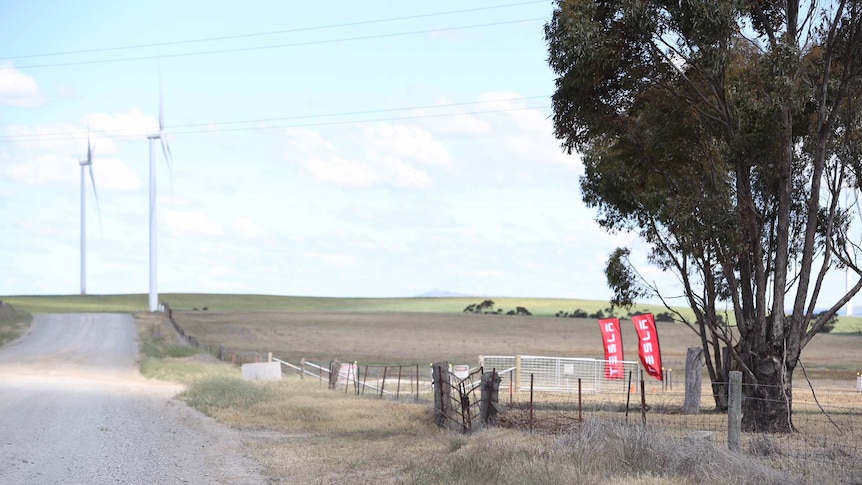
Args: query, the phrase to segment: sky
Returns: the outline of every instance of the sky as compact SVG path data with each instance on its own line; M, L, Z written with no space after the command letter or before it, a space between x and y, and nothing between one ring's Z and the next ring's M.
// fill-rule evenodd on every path
M547 64L543 28L552 11L551 1L409 2L150 1L0 2L0 295L80 293L80 159L86 158L88 137L96 149L93 166L99 205L88 178L86 185L87 292L91 294L144 293L148 291L148 135L158 130L160 92L173 162L170 172L161 152L156 152L159 292L240 293L345 297L406 297L436 290L468 295L609 299L602 267L615 246L634 246L636 262L644 263L644 247L630 234L607 234L594 222L595 211L582 204L578 184L583 171L580 156L565 154L553 134L550 104L555 79ZM678 294L673 279L642 264L643 273Z

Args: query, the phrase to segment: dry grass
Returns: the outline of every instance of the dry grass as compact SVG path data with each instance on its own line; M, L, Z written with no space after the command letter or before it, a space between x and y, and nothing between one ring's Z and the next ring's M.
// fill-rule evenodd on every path
M230 425L247 431L249 445L276 483L345 484L383 483L408 485L476 483L527 484L598 483L620 484L757 483L847 483L842 453L826 443L805 443L811 454L799 455L799 442L786 437L771 437L769 444L746 438L750 457L726 453L721 429L726 426L726 415L705 413L694 418L676 415L681 391L650 394L649 434L642 427L572 426L576 411L569 395L565 414L553 409L543 412L559 421L544 434L531 435L520 428L487 430L463 436L433 427L429 403L397 402L330 391L316 379L286 378L275 384L243 383L236 368L210 365L204 355L182 358L152 358L148 360L159 375L189 384L183 399ZM523 354L601 357L601 343L595 320L418 313L351 313L283 312L255 313L175 312L181 325L205 344L219 344L243 352L272 352L288 360L358 360L362 364L426 363L438 360L473 363L480 354ZM841 383L852 389L857 369L862 369L862 356L858 351L862 339L852 335L820 335L808 346L805 363L816 382ZM697 337L684 325L659 324L665 366L682 369L686 348L698 345ZM691 444L684 437L693 428L716 430L714 441ZM618 418L620 405L584 400L599 415ZM796 391L799 415L814 414L810 393ZM823 393L817 397L859 406L845 393ZM812 431L830 434L828 423L799 420ZM627 355L635 355L634 332L624 332ZM829 467L816 467L828 454L840 458ZM709 390L704 388L704 409L711 409ZM630 423L639 423L640 415L634 410ZM795 375L797 386L805 385L801 374ZM517 411L511 411L507 419L518 419Z
M479 355L553 355L603 358L599 328L594 320L539 317L522 317L487 315L419 313L351 313L282 312L246 313L175 312L175 316L187 333L197 336L205 343L222 345L241 351L272 352L279 357L294 361L299 359L357 361L364 364L398 364L427 363L442 360L475 364ZM687 347L698 346L698 338L685 326L659 323L664 358L668 364L683 363ZM630 356L636 352L636 337L634 331L624 332L624 343Z
M19 310L4 302L0 301L0 347L17 339L26 333L32 318L29 313Z
M460 363L476 364L479 355L541 355L603 358L601 337L595 320L562 318L430 313L262 312L252 313L175 312L175 316L187 333L199 337L203 344L221 345L242 352L272 352L280 358L295 362L303 358L314 361L358 361L362 364L423 364L443 360ZM851 381L862 368L862 337L852 334L819 334L804 350L803 361L812 378ZM681 379L687 348L700 346L699 338L685 325L659 322L658 326L664 366L676 370ZM624 320L623 340L627 358L634 360L636 354L636 334ZM803 378L799 369L795 377L801 383Z
M469 435L456 434L433 427L429 407L425 404L368 399L331 391L315 380L290 377L278 383L244 383L257 389L252 394L269 396L249 401L221 401L221 405L208 407L208 413L231 426L248 430L249 444L274 483L331 484L388 484L413 485L494 483L499 484L580 484L603 483L616 484L763 483L790 483L794 481L789 475L773 470L756 459L728 453L712 442L693 442L666 434L658 429L594 421L571 428L559 435L534 434L503 428L482 430Z

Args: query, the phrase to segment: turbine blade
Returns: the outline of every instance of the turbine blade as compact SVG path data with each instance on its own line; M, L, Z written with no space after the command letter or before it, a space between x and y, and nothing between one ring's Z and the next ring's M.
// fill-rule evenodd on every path
M100 232L104 233L103 232L102 221L101 216L100 205L97 191L92 163L89 164L89 173L92 185L98 213L100 228Z
M173 186L172 173L173 167L172 154L169 146L167 133L162 132L160 136L161 145L169 173L169 177L171 186L171 191L173 194Z
M160 132L164 130L165 126L164 119L163 100L161 74L159 71L159 115L158 113L159 130Z

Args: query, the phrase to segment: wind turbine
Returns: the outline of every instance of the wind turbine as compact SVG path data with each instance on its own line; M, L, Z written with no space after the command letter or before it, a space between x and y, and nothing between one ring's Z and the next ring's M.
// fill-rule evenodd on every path
M160 80L159 95L159 128L158 132L147 135L149 142L149 270L149 311L154 312L158 310L157 273L157 228L156 195L156 177L154 143L159 139L169 172L172 172L172 157L165 128L161 82Z
M93 159L95 148L90 142L89 128L88 130L88 144L87 159L79 160L80 170L80 257L80 295L86 295L86 191L85 187L86 183L86 172L88 167L89 174L92 184L95 199L100 220L101 222L100 210L93 169Z

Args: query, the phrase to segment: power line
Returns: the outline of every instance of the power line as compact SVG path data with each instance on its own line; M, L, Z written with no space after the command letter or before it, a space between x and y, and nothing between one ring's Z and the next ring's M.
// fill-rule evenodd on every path
M226 125L246 125L339 116L350 116L368 114L388 113L400 111L453 107L501 102L540 99L549 96L532 96L526 97L435 105L325 114L306 115L274 118L262 118L250 120L173 125L168 127L171 135L195 134L211 132L215 126L218 132L249 131L307 127L334 126L391 121L396 121L469 115L481 115L538 109L548 109L551 105L545 105L451 113L435 113L416 115L365 119L359 120L338 120L265 126L239 126L220 128ZM77 140L79 137L72 135L68 132L7 135L0 136L0 144L23 142L39 142ZM141 128L99 131L92 133L116 139L129 139L138 137Z
M435 118L465 115L479 115L520 111L538 109L544 109L551 108L551 105L544 105L540 106L533 106L514 108L479 111L460 113L445 113L370 119L364 120L352 120L321 122L288 125L266 126L238 127L217 130L220 132L243 131L295 128L359 124L390 121L399 121L417 119ZM212 130L206 129L199 129L197 130L182 130L177 132L171 131L170 134L192 134L205 133Z
M208 126L274 122L342 116L352 116L426 109L435 109L466 106L473 106L483 104L540 99L548 99L550 95L507 98L479 101L475 101L428 105L413 106L367 110L344 112L321 113L302 115L295 115L282 117L262 118L216 122L194 123L170 126L172 129L181 128L188 128ZM0 135L0 140L16 138L22 138L18 141L26 141L25 137L29 138L45 136L66 136L69 132L56 132L52 133L41 133L29 135ZM120 130L113 130L100 133L117 133L137 131L139 129L124 129ZM455 113L451 115L463 114Z
M545 18L531 18L454 27L440 28L384 34L380 34L334 39L275 44L260 46L222 49L171 54L152 55L96 60L27 65L15 67L11 65L5 66L0 66L0 70L21 69L33 69L55 67L102 64L185 57L241 52L318 45L398 37L413 35L490 27L540 21L545 21Z
M277 35L357 26L417 19L507 8L542 3L548 3L547 0L536 0L531 1L448 11L387 18L326 25L261 32L230 35L173 41L89 49L43 53L1 57L2 60L11 60L95 53L137 49L210 42Z

